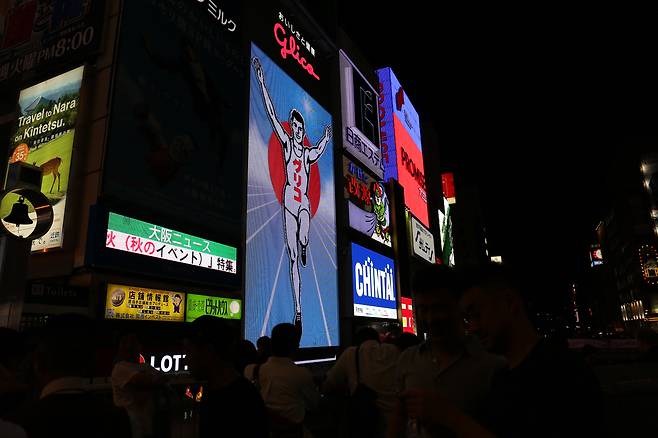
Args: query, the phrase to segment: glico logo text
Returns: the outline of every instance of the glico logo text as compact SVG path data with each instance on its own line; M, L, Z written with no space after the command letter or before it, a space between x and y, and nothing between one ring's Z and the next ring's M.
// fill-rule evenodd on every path
M302 46L299 45L293 35L291 35L286 39L286 30L281 23L276 23L274 26L274 37L281 48L280 53L283 59L287 59L288 55L289 55L298 62L300 66L316 79L320 80L319 76L314 71L314 67L302 55L301 57L299 51Z

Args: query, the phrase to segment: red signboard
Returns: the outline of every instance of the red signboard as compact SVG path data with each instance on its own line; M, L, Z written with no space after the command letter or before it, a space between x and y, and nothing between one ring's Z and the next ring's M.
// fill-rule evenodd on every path
M447 198L449 204L453 204L456 203L456 197L454 181L454 176L452 172L448 173L442 173L442 187L444 196Z
M397 146L398 151L397 156L398 180L404 189L404 195L405 203L413 215L417 217L425 226L429 227L427 200L425 185L424 168L422 152L399 120L394 114L394 127Z
M401 297L401 311L403 326L403 331L406 332L416 334L416 326L413 314L413 310L412 299L410 298Z

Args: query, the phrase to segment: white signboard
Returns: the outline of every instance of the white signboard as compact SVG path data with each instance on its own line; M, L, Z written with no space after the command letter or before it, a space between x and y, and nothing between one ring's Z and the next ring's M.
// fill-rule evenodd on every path
M413 217L411 217L411 223L413 246L413 253L423 259L431 263L435 263L435 250L434 239L432 233Z

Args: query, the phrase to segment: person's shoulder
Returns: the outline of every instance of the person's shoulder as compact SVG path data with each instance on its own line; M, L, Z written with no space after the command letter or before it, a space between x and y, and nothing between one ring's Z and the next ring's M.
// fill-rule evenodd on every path
M407 366L416 360L423 350L427 347L425 343L409 347L406 349L399 355L397 363L399 368Z

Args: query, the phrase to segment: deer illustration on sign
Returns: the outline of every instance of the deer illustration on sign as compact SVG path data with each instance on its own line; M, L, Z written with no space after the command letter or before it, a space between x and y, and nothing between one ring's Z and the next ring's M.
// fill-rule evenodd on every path
M60 175L59 168L61 164L62 160L60 157L55 157L42 164L40 167L42 172L42 176L44 177L52 173L53 175L53 182L50 189L49 193L51 194L56 181L58 185L58 193L60 190Z

